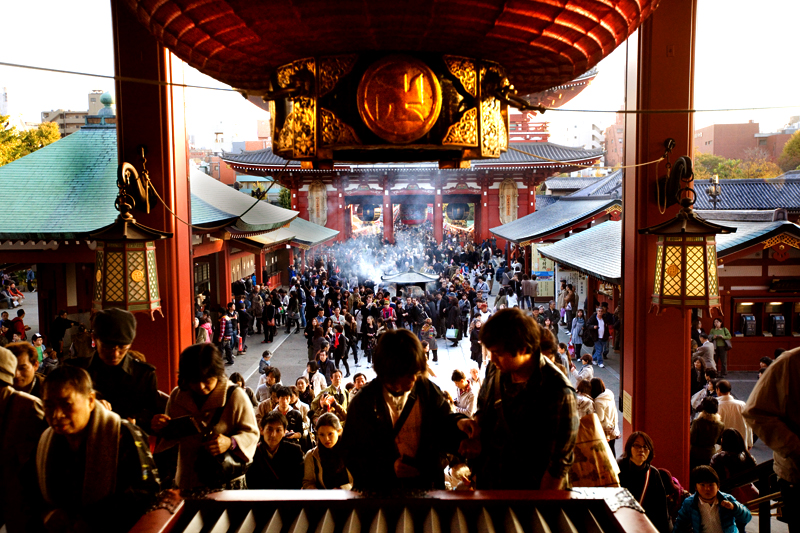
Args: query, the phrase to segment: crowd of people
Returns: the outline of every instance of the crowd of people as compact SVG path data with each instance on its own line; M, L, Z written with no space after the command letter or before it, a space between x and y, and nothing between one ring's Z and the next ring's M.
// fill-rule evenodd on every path
M400 232L397 246L384 246L375 237L333 246L293 270L289 287L269 290L245 279L234 283L234 300L223 310L208 309L203 298L197 299L196 343L181 351L177 387L168 395L158 390L155 368L131 347L136 335L136 320L129 312L113 308L95 313L89 332L92 348L86 353L51 341L57 363L43 373L46 350L37 348L38 339L13 338L0 351L0 408L3 454L1 516L9 532L48 530L126 531L155 502L163 489L176 489L188 496L224 489L348 489L371 492L398 490L563 489L581 482L573 467L582 420L596 417L608 460L614 461L620 436L616 396L593 371L602 365L609 329L621 327L620 317L599 304L588 319L567 282L546 308L535 305L536 279L517 271L518 261L504 262L491 243L437 245L425 231ZM762 431L784 422L769 388L754 391L760 402L741 410L736 400L724 400L747 421L723 430L721 452L694 443L695 435L716 424L710 404L730 393L729 382L714 382L717 399L706 396L692 428L693 496L671 474L652 466L656 446L646 433L630 434L618 460L618 482L631 491L659 531L742 531L751 514L738 500L751 494L719 492L726 479L753 465L747 450L755 432L783 456L780 476L791 499L798 474L795 448ZM258 386L252 391L238 372L228 376L225 366L263 334L262 345L273 343L278 326L293 335L304 332L309 356L302 376L283 376L269 346L262 347ZM451 397L430 379L437 369L437 339L455 342L468 337L474 365L450 374L457 395ZM437 280L418 290L387 285L381 275L412 270L434 272ZM359 357L374 369L374 380L359 371ZM76 326L59 313L56 332ZM795 350L781 357L781 366L796 365ZM495 281L503 285L499 298L489 298ZM775 383L775 372L766 371L761 383ZM559 328L566 328L570 343L559 342ZM581 353L582 344L593 344L593 354Z

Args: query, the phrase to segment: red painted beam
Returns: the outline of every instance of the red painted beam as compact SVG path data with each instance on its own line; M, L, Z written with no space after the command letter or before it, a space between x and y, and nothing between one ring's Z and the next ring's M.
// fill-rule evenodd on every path
M221 240L216 240L216 241L205 243L200 244L193 247L193 257L196 258L209 255L220 252L224 245L225 241Z

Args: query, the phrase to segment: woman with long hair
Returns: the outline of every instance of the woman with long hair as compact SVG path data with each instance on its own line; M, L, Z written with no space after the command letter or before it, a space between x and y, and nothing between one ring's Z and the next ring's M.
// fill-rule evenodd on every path
M582 348L582 336L585 323L584 310L582 309L578 309L575 316L572 320L570 330L571 341L574 346L575 359L580 359Z
M704 358L698 357L693 360L691 374L691 396L693 396L702 389L706 384L705 372L706 368Z
M619 478L621 487L628 489L635 499L642 505L648 518L660 533L666 533L670 531L666 492L660 475L657 469L651 465L654 454L654 445L652 439L644 432L638 431L632 433L627 439L623 455L618 461L620 469Z
M710 465L717 472L721 483L757 466L756 459L747 451L744 438L737 429L730 428L724 430L720 437L721 451L712 457ZM747 502L758 496L758 492L751 484L731 490L731 494L740 502Z
M594 401L595 411L599 419L610 447L616 457L615 442L620 435L618 428L618 413L615 398L613 393L610 389L606 389L603 380L599 378L593 378L591 381L591 395Z
M361 334L362 332L362 348L368 363L372 365L372 356L377 336L378 328L372 315L367 315L362 327Z
M352 488L353 480L345 465L343 450L338 444L343 429L340 421L334 413L323 413L316 422L316 432L318 445L307 452L304 459L305 466L302 489L341 489L348 490Z
M314 335L316 330L318 326L317 318L312 318L307 324L304 330L304 336L306 337L308 353L307 354L308 360L310 361L314 360L314 354L313 345Z

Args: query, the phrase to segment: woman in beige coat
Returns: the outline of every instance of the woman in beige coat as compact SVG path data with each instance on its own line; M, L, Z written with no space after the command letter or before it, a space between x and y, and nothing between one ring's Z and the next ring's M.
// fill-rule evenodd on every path
M244 390L228 380L225 374L223 361L217 347L209 343L191 345L180 354L178 385L171 393L165 415L156 415L152 422L153 431L162 438L156 451L162 451L178 444L178 462L176 483L180 489L189 491L207 489L245 489L244 474L228 480L218 481L209 481L209 460L217 459L229 452L235 459L244 464L251 463L259 440L259 434L252 405Z
M339 420L334 413L326 413L319 417L316 425L318 445L307 452L304 459L304 477L302 485L302 489L338 489L351 490L353 483L353 479L345 465L341 447L337 445L343 429Z

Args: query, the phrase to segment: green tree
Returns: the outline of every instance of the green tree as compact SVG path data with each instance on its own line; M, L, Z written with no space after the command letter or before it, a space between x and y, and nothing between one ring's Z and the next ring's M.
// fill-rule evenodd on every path
M57 124L50 122L41 124L35 129L19 132L14 127L10 127L9 116L0 116L0 166L10 163L60 139L60 134Z
M695 150L694 169L695 179L707 179L716 174L720 179L733 178L740 160L731 160L711 154L701 153Z
M291 209L291 200L290 193L289 189L281 188L279 194L279 203L280 207L287 209Z
M781 168L770 160L768 154L765 150L758 148L752 148L745 151L744 157L737 169L737 178L751 179L755 178L766 179L775 177L781 174Z
M786 143L778 160L778 164L783 171L788 171L798 169L800 169L800 131L796 131Z

